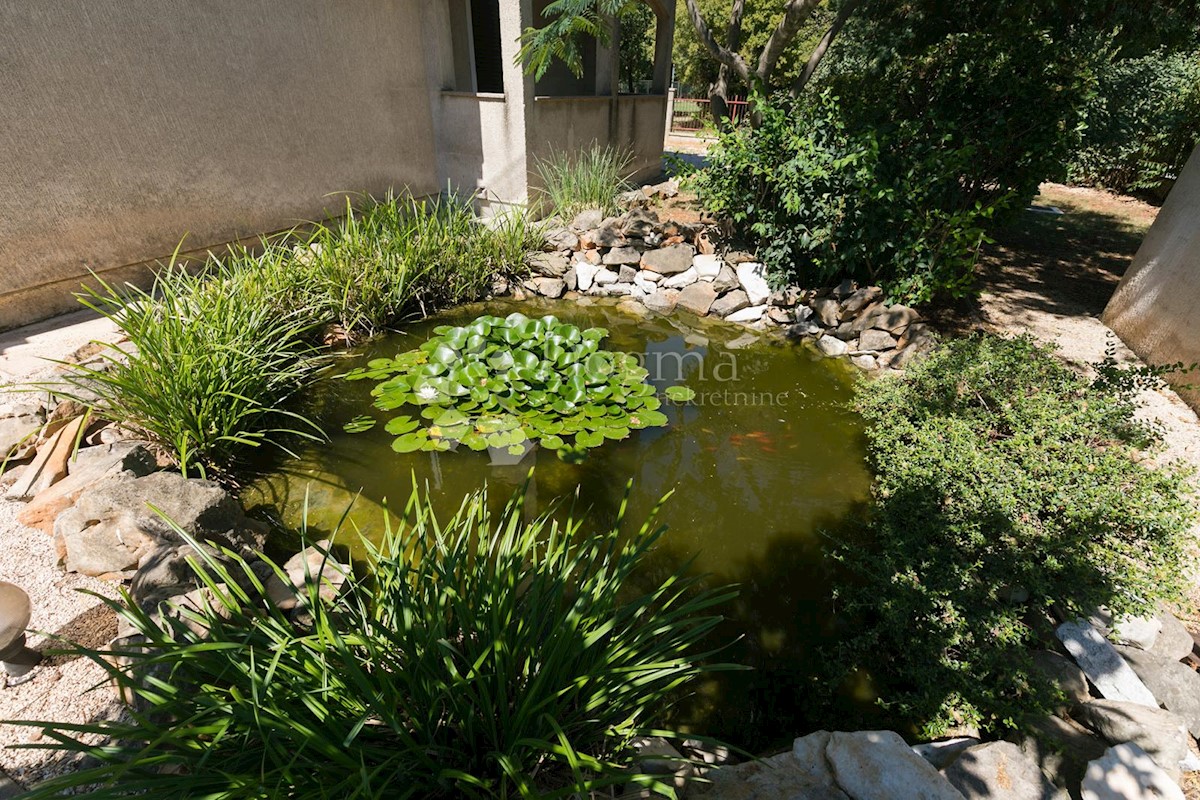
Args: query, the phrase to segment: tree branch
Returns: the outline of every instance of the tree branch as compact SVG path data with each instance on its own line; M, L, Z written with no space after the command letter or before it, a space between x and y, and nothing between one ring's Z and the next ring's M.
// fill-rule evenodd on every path
M760 56L755 74L760 82L767 83L780 57L799 31L800 28L810 17L823 0L789 0L785 8L784 15L767 41Z
M747 84L752 83L752 75L748 66L744 59L737 53L719 45L715 40L697 5L696 0L686 0L689 16L700 41L714 58L734 71Z
M845 0L835 19L810 56L803 71L794 82L790 92L794 96L798 96L809 81L823 59L830 45L840 32L846 21L862 2L862 0Z

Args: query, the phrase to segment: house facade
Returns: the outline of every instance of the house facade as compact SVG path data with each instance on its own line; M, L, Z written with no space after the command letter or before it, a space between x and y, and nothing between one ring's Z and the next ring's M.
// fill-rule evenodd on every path
M536 24L549 0L220 0L63 0L57 3L0 3L0 216L0 330L76 308L71 294L93 272L110 281L133 280L177 248L192 253L321 218L344 207L344 196L380 195L392 189L425 196L448 190L475 196L485 216L530 201L537 158L598 143L628 149L638 178L659 170L666 117L675 0L646 0L655 13L655 70L646 94L611 96L615 60L608 49L589 41L581 77L558 65L537 81L515 63L521 30Z

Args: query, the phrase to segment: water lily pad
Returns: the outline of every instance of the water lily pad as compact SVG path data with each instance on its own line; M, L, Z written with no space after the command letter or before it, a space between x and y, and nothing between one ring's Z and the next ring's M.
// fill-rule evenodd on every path
M667 398L675 402L688 402L692 400L696 397L696 393L694 389L686 386L671 386L664 391Z
M371 430L377 423L377 418L367 415L361 415L356 417L342 427L347 433L359 433Z

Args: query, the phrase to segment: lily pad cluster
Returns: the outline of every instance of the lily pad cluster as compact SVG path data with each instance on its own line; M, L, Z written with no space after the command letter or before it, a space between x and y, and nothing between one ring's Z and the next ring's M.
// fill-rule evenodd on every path
M653 387L646 382L647 372L632 355L604 350L600 345L609 332L602 328L581 329L550 315L534 319L515 312L507 317L482 316L466 326L434 328L434 336L418 348L391 358L379 358L345 375L348 380L376 380L374 405L385 413L408 407L420 410L393 417L386 424L386 431L396 437L392 448L399 452L444 451L460 444L474 450L501 448L514 455L521 454L533 443L558 452L561 458L572 458L607 441L627 438L633 430L666 425L667 421ZM362 416L345 426L352 432L372 429L375 419Z

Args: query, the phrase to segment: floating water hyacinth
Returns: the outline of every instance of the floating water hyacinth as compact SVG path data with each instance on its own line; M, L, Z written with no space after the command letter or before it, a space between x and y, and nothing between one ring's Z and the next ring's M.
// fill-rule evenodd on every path
M483 316L466 326L434 328L435 336L416 349L391 358L376 359L344 376L349 380L375 380L375 406L385 413L412 406L421 410L389 419L384 430L396 437L392 447L398 452L445 451L460 443L473 450L501 448L514 455L523 454L530 442L558 452L559 458L573 459L606 441L627 438L633 430L668 424L645 370L632 355L604 350L599 346L609 332L602 328L580 329L549 315L534 320L516 312L507 317ZM372 417L359 417L346 425L347 432L361 432L375 427Z

